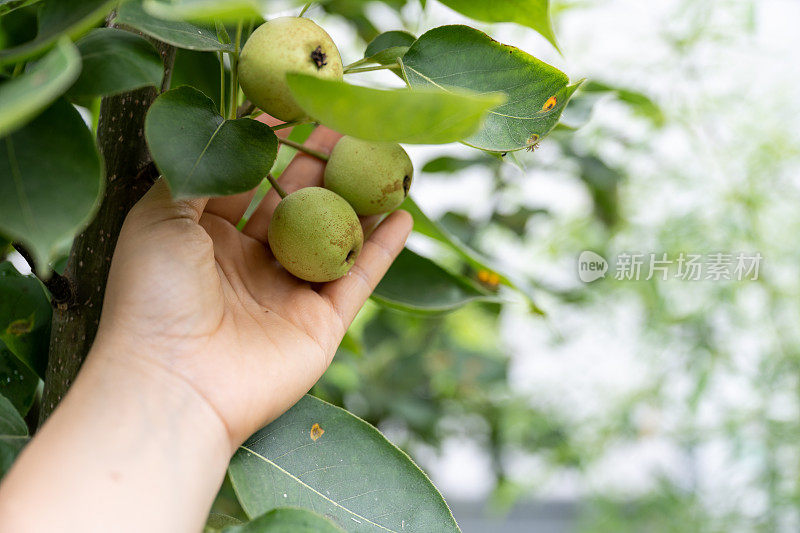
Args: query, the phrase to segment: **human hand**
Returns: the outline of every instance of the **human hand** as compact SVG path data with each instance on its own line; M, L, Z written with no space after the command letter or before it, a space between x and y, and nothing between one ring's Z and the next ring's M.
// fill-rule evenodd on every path
M148 372L169 374L185 382L218 414L229 433L232 449L255 431L281 414L304 395L326 370L348 326L401 249L413 225L409 214L398 210L381 223L367 239L360 256L349 274L334 282L313 286L288 274L274 259L266 243L269 220L280 199L275 191L270 191L240 233L235 227L249 204L254 192L223 198L173 201L163 178L134 206L124 223L112 262L97 339L88 360L101 359L113 363L114 359L134 357ZM324 162L300 152L279 179L282 187L290 193L302 187L322 185ZM319 126L306 143L310 147L329 154L341 135ZM366 236L377 220L364 220Z

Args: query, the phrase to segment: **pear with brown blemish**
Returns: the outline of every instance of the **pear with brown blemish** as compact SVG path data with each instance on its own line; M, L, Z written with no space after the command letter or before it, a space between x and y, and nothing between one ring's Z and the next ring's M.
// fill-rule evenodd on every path
M326 31L308 18L281 17L266 22L257 28L246 41L241 53L238 69L239 82L246 97L260 109L276 118L287 122L305 118L306 114L292 97L286 78L286 73L303 73L330 80L343 80L343 67L341 57L336 45Z
M355 262L363 245L363 231L357 215L346 201L335 193L320 187L308 187L287 195L276 208L268 229L268 240L272 253L284 268L296 277L312 282L328 282L339 278L348 272Z
M350 203L357 214L365 216L386 213L395 209L402 203L408 194L413 178L413 165L407 153L399 144L393 143L371 142L345 136L336 144L327 163L324 177L325 187L337 193Z

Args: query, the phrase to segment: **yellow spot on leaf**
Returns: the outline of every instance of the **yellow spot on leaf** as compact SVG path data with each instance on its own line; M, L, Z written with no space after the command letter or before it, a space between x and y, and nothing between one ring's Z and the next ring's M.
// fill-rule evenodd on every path
M325 432L320 426L317 422L312 427L310 433L310 438L314 441L318 440L324 433Z
M6 329L6 333L18 337L31 332L33 328L34 324L34 315L32 314L31 316L25 319L19 319L11 322Z
M557 105L558 101L556 96L551 96L545 103L542 108L542 110L546 112L551 110Z
M483 283L492 287L496 287L500 282L500 278L498 274L486 270L482 270L478 272L478 277L479 281Z

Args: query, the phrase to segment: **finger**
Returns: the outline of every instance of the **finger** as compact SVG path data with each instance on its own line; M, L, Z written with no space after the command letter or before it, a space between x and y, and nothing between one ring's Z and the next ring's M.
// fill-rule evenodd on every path
M249 191L242 193L229 196L213 198L206 203L205 213L213 214L226 220L235 226L238 224L251 202L258 188L257 186Z
M304 187L315 186L322 186L325 162L299 151L292 161L280 177L279 181L282 188L289 194ZM253 213L244 228L242 232L262 242L266 242L268 225L273 213L281 198L275 190L270 190ZM342 135L321 125L310 136L305 145L316 150L329 154Z
M380 224L366 242L355 264L345 276L324 286L319 293L326 299L339 317L345 329L350 325L356 315L395 259L403 248L414 223L411 216L407 211L396 211Z
M199 198L180 200L174 200L165 179L161 176L153 185L145 195L135 204L130 213L131 219L148 223L157 222L180 218L186 218L195 222L199 220L209 198Z
M263 113L254 119L271 127L280 125L285 123L284 122L269 115L265 113ZM275 134L279 137L283 138L287 138L291 133L293 129L291 126L287 128L282 128L275 131Z

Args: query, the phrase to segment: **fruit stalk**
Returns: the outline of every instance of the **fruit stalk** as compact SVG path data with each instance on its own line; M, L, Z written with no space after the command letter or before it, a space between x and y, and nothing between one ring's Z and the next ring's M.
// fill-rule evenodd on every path
M278 183L274 176L271 173L266 176L268 180L272 186L282 199L286 197L287 194Z
M289 139L279 138L280 143L312 156L326 162L329 160L329 156L322 152L312 149L301 144L290 140Z
M345 68L343 72L345 74L351 74L356 73L373 71L382 70L388 70L399 69L400 65L395 64L391 65L382 65L369 67L353 68Z

